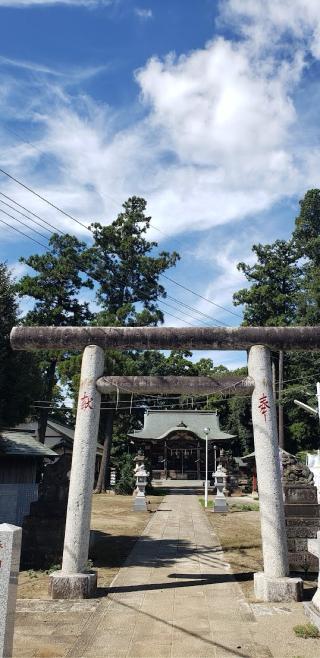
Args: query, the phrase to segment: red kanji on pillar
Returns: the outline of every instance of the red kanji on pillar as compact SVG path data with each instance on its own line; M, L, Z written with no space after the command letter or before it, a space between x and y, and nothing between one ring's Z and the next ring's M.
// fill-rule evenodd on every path
M259 403L258 407L264 417L265 422L266 420L266 415L269 408L270 410L269 402L267 397L266 394L263 394L259 399Z
M84 391L84 395L80 398L80 406L82 410L91 409L93 409L93 397L89 397Z

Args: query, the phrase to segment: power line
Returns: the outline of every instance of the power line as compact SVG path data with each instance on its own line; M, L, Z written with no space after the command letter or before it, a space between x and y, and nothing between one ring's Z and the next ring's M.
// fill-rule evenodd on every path
M206 314L199 310L194 308L195 307L190 306L183 302L178 300L170 295L167 294L167 298L177 302L178 303L182 306L190 310L194 310L195 311L202 316L214 321L223 326L227 326L225 323L213 317Z
M198 326L194 324L187 321L182 318L175 315L167 311L166 310L166 315L168 315L173 318L178 320L192 327L196 327ZM158 303L160 303L162 302L158 300Z
M20 224L31 230L35 233L46 239L48 239L47 236L40 232L35 229L32 228L27 224L19 219L8 213L4 210L0 208L0 212L4 214L15 221L16 221Z
M31 240L37 244L47 249L47 245L45 245L36 240L27 234L23 232L17 228L0 219L0 222L5 225L10 229L12 229Z
M0 199L0 203L1 203L15 212L20 214L20 215L24 217L36 225L40 227L50 233L52 232L44 226L39 222L38 222L19 210L15 208L11 205L7 203Z
M164 410L178 407L180 409L184 409L187 405L183 402L179 404L175 403L171 404L165 403L165 405L149 405L142 402L141 404L122 406L105 407L104 410L113 411L120 411L128 409L152 409L162 411ZM40 409L57 410L61 412L74 411L74 407L65 407L67 406L60 407L52 405L46 407L39 405L30 405L36 409ZM250 394L238 395L232 395L231 395L222 399L218 400L214 400L214 404L228 401L230 399L237 399L250 398L253 396ZM193 398L193 404L201 404L200 400L203 399L205 403L207 398L197 398L197 396L187 396Z
M203 323L205 325L209 327L213 325L210 325L206 322L194 316L189 313L185 313L186 316ZM179 312L183 312L178 308L166 302L161 300L160 303Z
M22 187L36 196L61 213L87 230L91 232L90 228L57 206L46 198L42 196L34 190L23 183L4 170L0 168L0 172L15 182Z
M51 227L55 231L59 233L64 235L64 232L59 229L38 215L31 211L31 210L20 204L15 200L11 198L11 197L0 191L0 195L4 197L14 203L21 208L30 214L39 219L44 223Z
M209 299L194 291L173 279L167 275L163 274L161 274L162 277L165 278L173 283L178 286L195 295L213 305L233 315L242 319L242 316L241 316L233 311L230 310L223 306L216 303Z

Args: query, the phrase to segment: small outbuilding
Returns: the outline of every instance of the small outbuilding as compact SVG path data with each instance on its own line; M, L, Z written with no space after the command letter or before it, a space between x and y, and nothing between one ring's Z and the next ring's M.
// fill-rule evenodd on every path
M56 452L40 443L28 433L9 431L0 433L0 523L22 524L23 517L29 513L31 503L38 499L38 483L44 459L54 459L58 456Z

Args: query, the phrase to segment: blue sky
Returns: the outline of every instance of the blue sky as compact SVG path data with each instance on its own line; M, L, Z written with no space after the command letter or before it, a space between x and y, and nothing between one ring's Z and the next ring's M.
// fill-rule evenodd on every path
M240 260L252 260L252 242L267 242L290 236L300 199L308 188L319 187L320 158L318 109L319 105L320 4L311 0L221 0L59 0L0 0L0 140L1 144L0 167L39 192L85 224L91 221L112 222L126 197L135 194L145 197L156 228L149 235L159 241L160 248L177 249L183 256L172 277L221 306L232 309L232 293L246 283L235 267ZM87 233L74 223L4 176L0 176L0 190L56 226L87 238ZM25 228L1 213L0 218L10 224L10 229L1 225L0 260L7 260L18 277L24 271L17 258L42 249L11 228ZM241 319L169 283L168 293L231 326L237 325ZM228 353L216 355L215 360L230 365L245 363L244 355ZM171 309L181 320L166 316L167 325L197 324L193 319ZM23 217L1 204L1 208L23 221ZM26 229L30 236L41 241L40 237Z

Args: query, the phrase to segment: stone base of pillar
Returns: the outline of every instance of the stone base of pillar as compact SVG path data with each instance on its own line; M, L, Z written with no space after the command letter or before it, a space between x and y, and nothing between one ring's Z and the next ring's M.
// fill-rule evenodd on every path
M223 498L217 497L214 500L214 505L213 512L216 513L227 513L229 510L227 503L224 497Z
M306 616L309 618L312 623L316 625L319 630L320 630L320 610L314 605L312 601L310 602L303 602L304 611Z
M97 585L97 572L92 571L92 572L73 574L68 574L58 571L52 573L49 578L49 582L48 593L52 599L82 599L94 597L96 593Z
M295 578L285 577L279 578L267 576L264 572L259 572L254 574L254 590L256 598L264 601L275 602L294 600L295 601L301 601L303 596L303 582L301 578Z
M134 498L133 507L133 511L147 511L147 505L145 497L141 497L137 496Z

